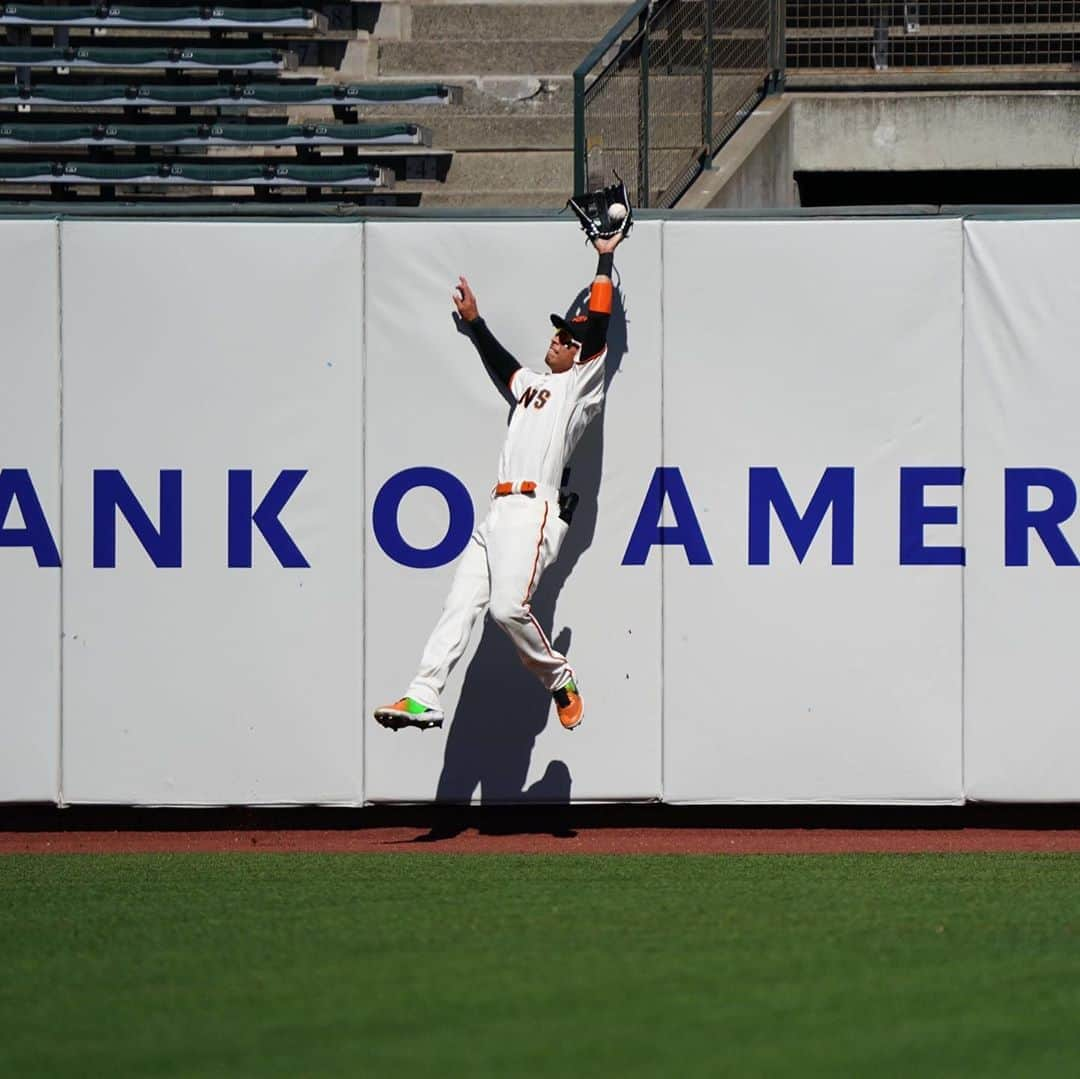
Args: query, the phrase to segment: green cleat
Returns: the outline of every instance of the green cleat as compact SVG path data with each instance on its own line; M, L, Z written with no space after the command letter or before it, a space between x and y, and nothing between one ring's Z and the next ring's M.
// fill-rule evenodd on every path
M427 729L433 727L442 727L445 718L442 710L430 708L410 697L405 696L391 705L383 706L375 709L374 718L380 725L395 731L409 726L421 729Z

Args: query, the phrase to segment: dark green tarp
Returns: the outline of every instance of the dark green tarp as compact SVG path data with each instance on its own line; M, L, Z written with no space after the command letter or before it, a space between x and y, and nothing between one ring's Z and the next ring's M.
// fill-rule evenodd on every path
M397 84L388 86L365 84L303 86L256 84L220 84L193 86L127 85L79 86L36 84L26 90L10 85L0 87L0 101L14 101L29 97L78 104L123 99L141 99L163 104L191 105L221 101L295 104L344 102L405 103L435 99L448 100L450 89L442 84Z
M191 140L227 140L240 144L279 144L302 139L317 139L331 140L340 144L359 144L395 139L413 142L418 140L420 133L415 124L356 124L348 125L326 124L293 125L275 124L254 125L250 124L95 124L58 124L0 123L0 138L29 143L59 143L85 141L113 140L142 145L158 145Z
M209 6L156 7L137 5L107 5L107 15L102 20L98 5L71 5L67 6L50 4L9 3L3 5L2 15L49 23L61 23L90 20L107 22L109 18L133 22L160 24L195 20L212 23L215 19L219 21L265 23L311 21L312 12L302 7L264 8L218 8ZM204 19L203 11L215 11L211 19Z
M193 182L218 183L236 183L278 177L304 183L329 185L350 181L364 180L374 182L380 175L377 166L358 164L326 166L274 165L182 165L70 163L60 167L51 162L25 162L21 163L0 163L0 179L16 180L52 174L55 182L63 182L65 177L80 177L109 183L151 181L155 179L187 179Z
M281 67L284 57L280 50L262 49L239 49L231 50L194 48L176 49L153 49L87 48L70 49L39 47L14 47L2 46L0 50L0 63L10 64L53 62L61 66L74 60L114 67L128 67L159 64L184 60L195 64L221 68L236 68L271 63Z

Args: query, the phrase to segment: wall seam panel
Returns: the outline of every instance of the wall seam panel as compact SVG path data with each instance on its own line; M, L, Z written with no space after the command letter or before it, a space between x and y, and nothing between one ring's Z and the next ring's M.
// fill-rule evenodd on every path
M63 221L56 219L57 334L56 338L58 375L58 527L61 556L61 564L59 578L59 622L58 679L57 694L59 711L57 785L57 805L64 806L64 732L65 720L64 711L65 621L65 592L66 556L64 498L64 385Z
M660 554L660 594L659 598L660 628L659 638L660 648L660 768L659 799L662 804L665 800L666 688L666 623L665 604L666 590L665 571L666 557L662 548ZM660 291L659 306L660 328L660 369L659 373L660 391L660 468L666 467L665 415L666 411L665 398L666 358L665 317L666 287L665 252L666 222L661 222L659 247L660 261Z
M367 530L368 509L366 461L367 403L366 384L367 362L368 291L367 240L367 222L361 222L361 357L359 387L361 400L359 409L361 457L360 466L360 489L361 511L360 546L361 567L360 658L362 691L360 705L360 746L361 756L360 779L360 804L366 804L367 776L367 726L366 715L367 657Z
M960 446L961 464L965 481L967 476L966 441L966 393L967 373L966 350L966 267L967 229L966 219L961 218L960 227L960 323L961 337L960 360ZM963 801L967 802L966 757L966 691L967 687L966 668L966 565L961 568L960 581L961 599L960 632L960 762L961 794ZM967 482L961 484L961 543L966 553L967 545Z

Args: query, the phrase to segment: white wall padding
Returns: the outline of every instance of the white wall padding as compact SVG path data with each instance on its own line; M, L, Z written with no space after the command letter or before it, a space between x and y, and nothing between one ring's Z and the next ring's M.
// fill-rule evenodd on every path
M502 633L489 621L476 625L472 646L453 673L444 700L449 722L444 730L391 732L373 724L371 711L403 694L443 603L455 566L408 568L388 554L372 530L372 505L389 479L410 468L439 468L465 486L478 520L486 511L510 407L487 375L471 340L456 329L450 295L460 273L469 278L489 327L522 364L541 370L551 332L549 312L564 313L594 277L596 258L574 223L568 222L373 223L367 231L367 406L366 795L372 800L545 801L658 798L660 791L660 573L658 561L645 569L619 565L645 486L660 457L660 224L640 223L616 257L622 296L612 320L608 404L576 450L569 485L582 499L559 558L541 583L532 607L577 669L587 711L583 726L570 734L559 726L550 698L520 664ZM396 517L402 535L414 548L432 548L448 533L447 500L433 489L420 487L403 496Z
M60 718L60 568L55 564L60 544L60 444L58 263L56 222L6 222L0 229L0 324L3 328L3 346L0 355L0 595L0 801L56 801L59 796Z
M970 537L965 597L965 782L969 798L1002 801L1080 801L1080 707L1077 690L1077 613L1080 609L1080 520L1076 513L1076 484L1080 478L1080 305L1077 301L1076 270L1080 220L1009 221L973 220L965 223L965 456L968 469L965 514Z
M664 463L680 472L712 564L690 564L684 546L664 547L664 799L675 802L950 802L962 797L960 724L961 569L954 565L900 565L900 469L961 466L961 226L958 219L917 220L669 222L664 235ZM789 531L799 534L790 513L803 514L827 470L837 498L800 563L764 492L779 479L790 496ZM778 470L756 474L759 560L768 536L769 564L750 564L750 469ZM854 482L853 565L833 564L834 530L841 537L836 562L845 561L845 483ZM916 531L922 546L958 546L959 525L931 524ZM960 487L932 485L918 500L929 506L959 506ZM667 523L687 531L688 513L668 501Z
M447 689L444 730L388 732L370 714L404 693L449 588L458 549L415 566L402 553L427 551L486 513L510 407L454 315L450 295L460 273L469 277L491 329L525 365L542 370L552 313L585 299L596 259L570 218L348 222L6 221L0 225L0 713L0 801L168 804L589 801L919 803L1080 800L1072 612L1080 607L1080 310L1072 283L1080 220L922 217L758 220L708 217L640 221L619 254L606 409L576 451L568 484L582 499L560 556L534 596L534 612L576 668L587 709L580 731L562 731L549 698L492 623L481 622Z
M362 472L362 226L308 224L78 222L63 225L65 364L64 508L65 520L64 784L68 801L194 804L356 802L362 798L360 744L362 539L359 519ZM171 558L175 503L166 473L179 471L182 484L182 566L158 567L126 517L111 508L118 481L93 475L118 470L162 540L154 558ZM110 558L108 522L115 519L115 569L99 565ZM288 538L310 567L292 569Z

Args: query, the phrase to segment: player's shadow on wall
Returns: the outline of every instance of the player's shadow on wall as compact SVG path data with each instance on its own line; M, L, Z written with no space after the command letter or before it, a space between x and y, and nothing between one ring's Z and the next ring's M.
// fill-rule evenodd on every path
M537 737L549 722L557 723L550 695L522 665L506 635L485 614L481 641L466 671L459 701L448 730L443 766L436 793L438 803L468 804L478 792L482 804L527 803L568 807L571 798L572 776L564 760L550 760L540 780L525 786ZM554 615L560 593L595 536L604 451L604 423L609 392L605 393L605 406L588 427L572 457L567 487L581 496L557 560L546 571L533 598L532 609L541 625L552 634L554 646L572 660L572 627L554 625ZM605 381L608 392L627 349L627 323L621 290L616 288L609 326ZM566 317L586 310L589 289L577 295ZM560 812L556 808L551 821L557 834L564 833ZM513 398L501 383L497 383L513 410ZM588 695L588 676L585 672L583 694ZM576 735L564 732L568 740Z

